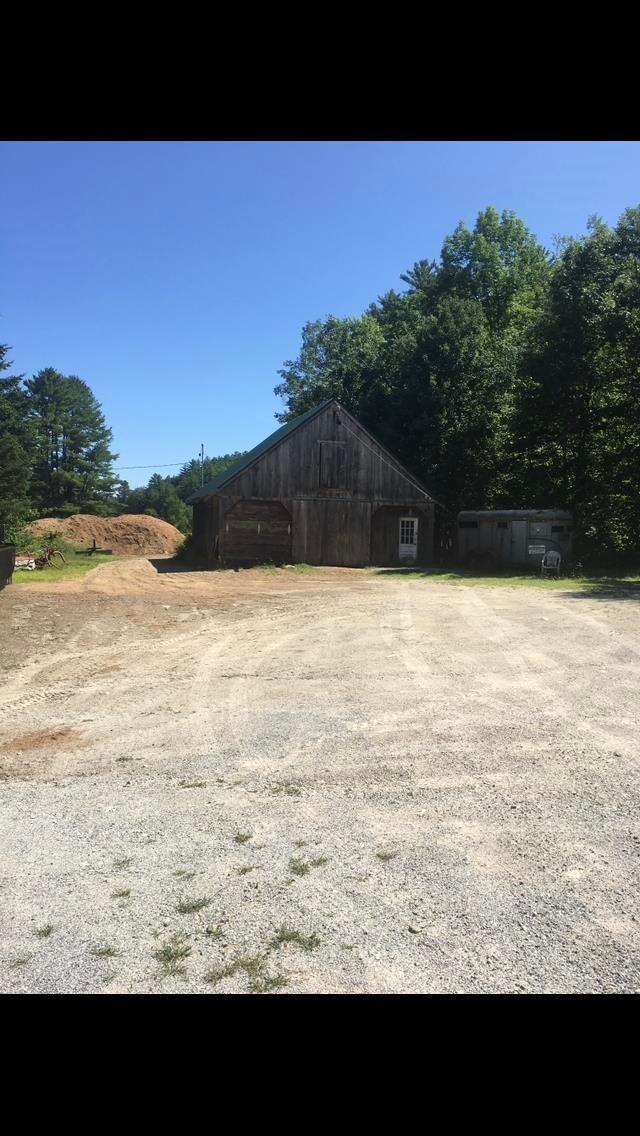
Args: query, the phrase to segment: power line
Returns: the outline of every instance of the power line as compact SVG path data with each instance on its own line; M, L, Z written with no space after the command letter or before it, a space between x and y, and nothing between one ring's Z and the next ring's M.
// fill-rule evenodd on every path
M140 465L125 467L114 467L114 471L130 470L134 469L159 468L165 468L185 465L190 463L192 461L199 461L195 458L191 458L184 461L173 463L154 463L147 465Z

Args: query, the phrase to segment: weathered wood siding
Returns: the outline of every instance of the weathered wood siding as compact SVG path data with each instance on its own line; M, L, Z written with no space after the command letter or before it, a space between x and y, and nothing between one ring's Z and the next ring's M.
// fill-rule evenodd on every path
M290 563L292 547L291 528L291 516L282 503L277 501L251 500L239 500L224 513L222 540L222 555L225 561L236 564L275 563Z
M269 560L347 566L398 563L399 515L420 514L418 562L426 565L432 558L433 506L425 492L383 447L368 435L354 419L334 403L302 425L211 496L194 503L194 541L208 559L243 564Z
M302 563L357 567L369 564L371 506L369 502L333 499L306 498L293 500L293 562Z
M399 529L401 517L418 517L418 536L416 565L428 566L433 560L433 534L434 506L430 504L422 504L411 507L403 506L381 506L373 512L371 526L371 564L381 566L393 566L402 564L399 554Z
M223 491L226 496L279 499L307 496L332 498L337 496L370 501L375 500L396 501L425 500L425 493L411 483L389 454L364 432L357 422L342 410L330 406L260 458L254 466L239 474ZM335 488L321 486L321 442L343 443L344 447L340 457L335 459L339 470L341 485Z

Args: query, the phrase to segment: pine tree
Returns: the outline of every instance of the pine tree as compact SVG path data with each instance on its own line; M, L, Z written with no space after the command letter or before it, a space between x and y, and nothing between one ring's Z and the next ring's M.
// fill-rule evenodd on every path
M116 456L111 451L112 431L107 427L101 407L87 384L76 376L64 376L49 366L26 382L29 399L29 413L34 432L33 501L40 512L107 512L118 480L112 472L112 463Z
M30 505L28 493L30 470L29 466L30 432L27 420L27 398L24 389L22 376L4 374L12 365L7 359L9 347L0 344L0 539L12 538L14 528L29 515Z

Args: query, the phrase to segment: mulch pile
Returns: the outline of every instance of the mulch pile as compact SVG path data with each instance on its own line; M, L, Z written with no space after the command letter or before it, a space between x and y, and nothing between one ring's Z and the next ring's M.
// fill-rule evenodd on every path
M78 514L65 518L42 518L28 525L28 530L41 538L52 532L58 533L70 543L85 547L91 546L94 539L99 547L110 549L116 554L135 556L174 555L185 537L179 530L167 522L150 516L125 514L118 517L105 518L89 515Z

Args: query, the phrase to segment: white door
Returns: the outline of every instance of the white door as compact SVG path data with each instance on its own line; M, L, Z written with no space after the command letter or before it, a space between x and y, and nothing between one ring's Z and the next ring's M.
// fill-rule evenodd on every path
M415 561L417 557L418 523L418 519L413 517L400 518L399 531L399 556L401 561Z

